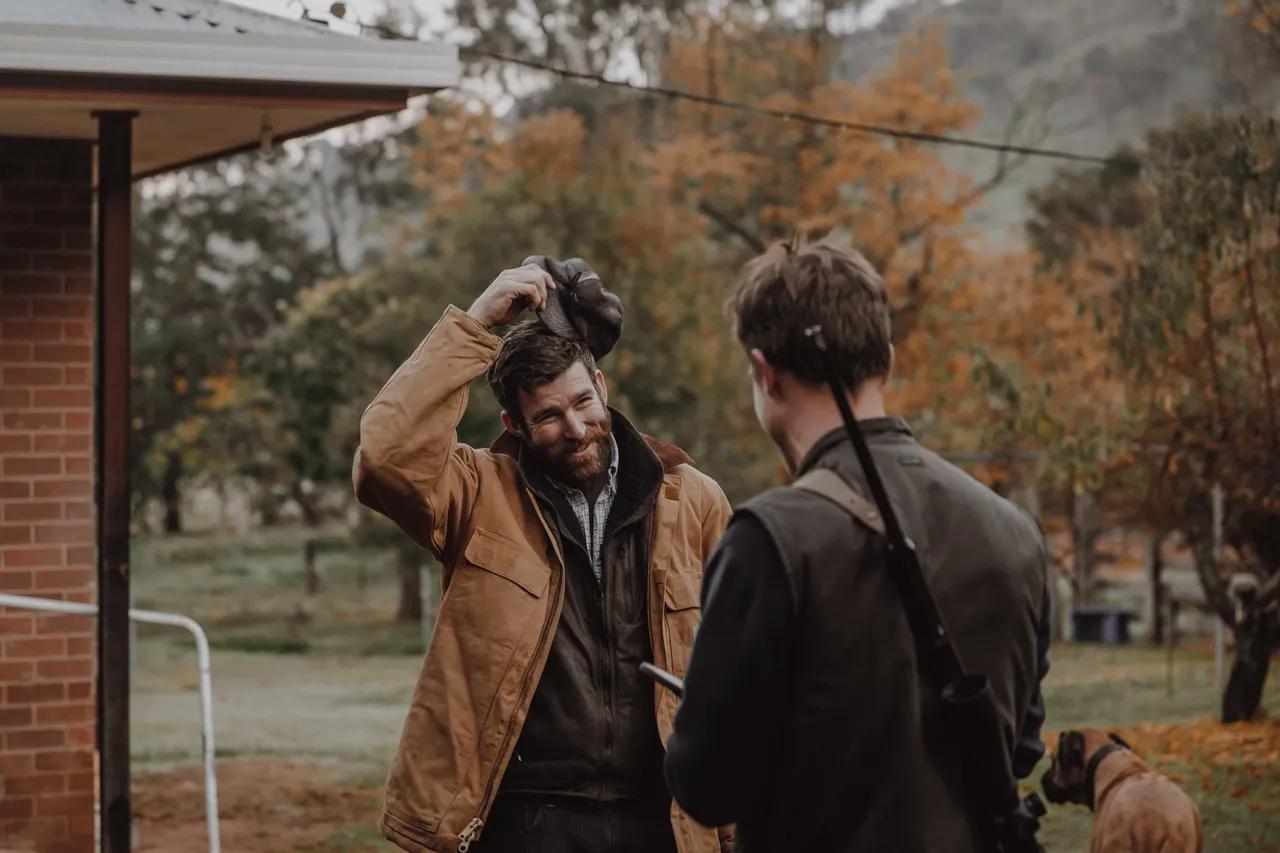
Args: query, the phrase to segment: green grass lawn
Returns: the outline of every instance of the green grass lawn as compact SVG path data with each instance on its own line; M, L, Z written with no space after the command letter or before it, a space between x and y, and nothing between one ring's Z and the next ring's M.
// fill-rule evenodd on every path
M424 645L421 625L394 625L399 582L393 553L356 547L335 528L318 532L287 528L244 535L203 535L135 539L133 551L134 606L185 613L203 623L214 647L215 691L219 670L238 679L247 704L254 680L278 684L296 676L299 691L317 689L315 671L332 681L334 696L321 696L342 720L342 708L362 709L389 730L358 760L324 752L335 732L314 731L315 745L301 744L298 750L349 767L336 784L353 789L379 788L398 729L381 716L405 703L417 663L385 656L419 656ZM1230 728L1207 722L1217 714L1218 699L1212 656L1202 641L1177 650L1170 670L1166 651L1143 646L1111 647L1065 645L1055 649L1045 687L1049 732L1088 726L1121 730L1141 753L1179 781L1200 807L1206 830L1206 851L1280 850L1280 720ZM1084 807L1052 807L1041 836L1049 851L1087 850L1092 817ZM384 850L371 823L337 828L322 846L331 850ZM317 563L323 586L318 594L306 595L302 545L309 536L320 538ZM173 656L189 642L181 634L142 631L144 649L171 643ZM1264 699L1264 710L1280 719L1275 668ZM235 756L276 755L265 747L236 747ZM377 654L387 673L374 678L365 662ZM275 708L263 707L262 716L277 714ZM250 718L256 709L236 708ZM303 656L307 667L292 665ZM218 701L235 703L236 694Z

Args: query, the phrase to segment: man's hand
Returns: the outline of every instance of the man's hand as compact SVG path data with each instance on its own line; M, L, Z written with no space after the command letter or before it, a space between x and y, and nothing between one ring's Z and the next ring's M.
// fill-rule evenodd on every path
M491 328L511 322L527 308L542 309L555 283L549 273L540 266L529 264L517 268L503 271L474 302L467 313L487 328Z

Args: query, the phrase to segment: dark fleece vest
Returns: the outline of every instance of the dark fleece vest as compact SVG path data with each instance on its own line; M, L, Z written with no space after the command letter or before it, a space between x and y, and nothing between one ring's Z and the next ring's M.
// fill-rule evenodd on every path
M603 801L667 797L661 770L662 749L657 730L653 686L639 673L639 663L652 660L647 611L650 534L652 512L664 472L663 464L643 436L620 414L612 410L614 435L619 451L618 489L607 521L602 549L602 584L596 581L586 549L586 535L564 497L522 454L520 468L560 542L566 560L564 604L546 665L499 793L532 793L574 796Z

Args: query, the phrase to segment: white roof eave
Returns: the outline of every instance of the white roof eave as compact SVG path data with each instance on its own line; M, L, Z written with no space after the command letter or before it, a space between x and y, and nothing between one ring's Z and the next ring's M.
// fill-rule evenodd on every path
M174 31L11 23L0 25L0 72L98 74L131 77L166 78L381 87L421 92L457 86L460 72L456 46L438 42L380 40L339 34L312 36L259 35L242 33L195 33Z

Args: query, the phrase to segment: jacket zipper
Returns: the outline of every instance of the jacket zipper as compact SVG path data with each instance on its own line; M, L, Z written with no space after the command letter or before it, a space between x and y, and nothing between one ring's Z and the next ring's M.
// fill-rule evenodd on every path
M517 703L510 719L482 796L477 816L473 818L459 834L458 853L467 853L472 843L479 838L484 825L484 818L492 796L502 758L511 742L516 718L529 693L535 661L540 658L547 642L550 629L558 609L559 581L550 589L551 599L547 617L542 627L538 644L526 670ZM555 539L547 525L532 493L527 494L540 521L554 546Z

